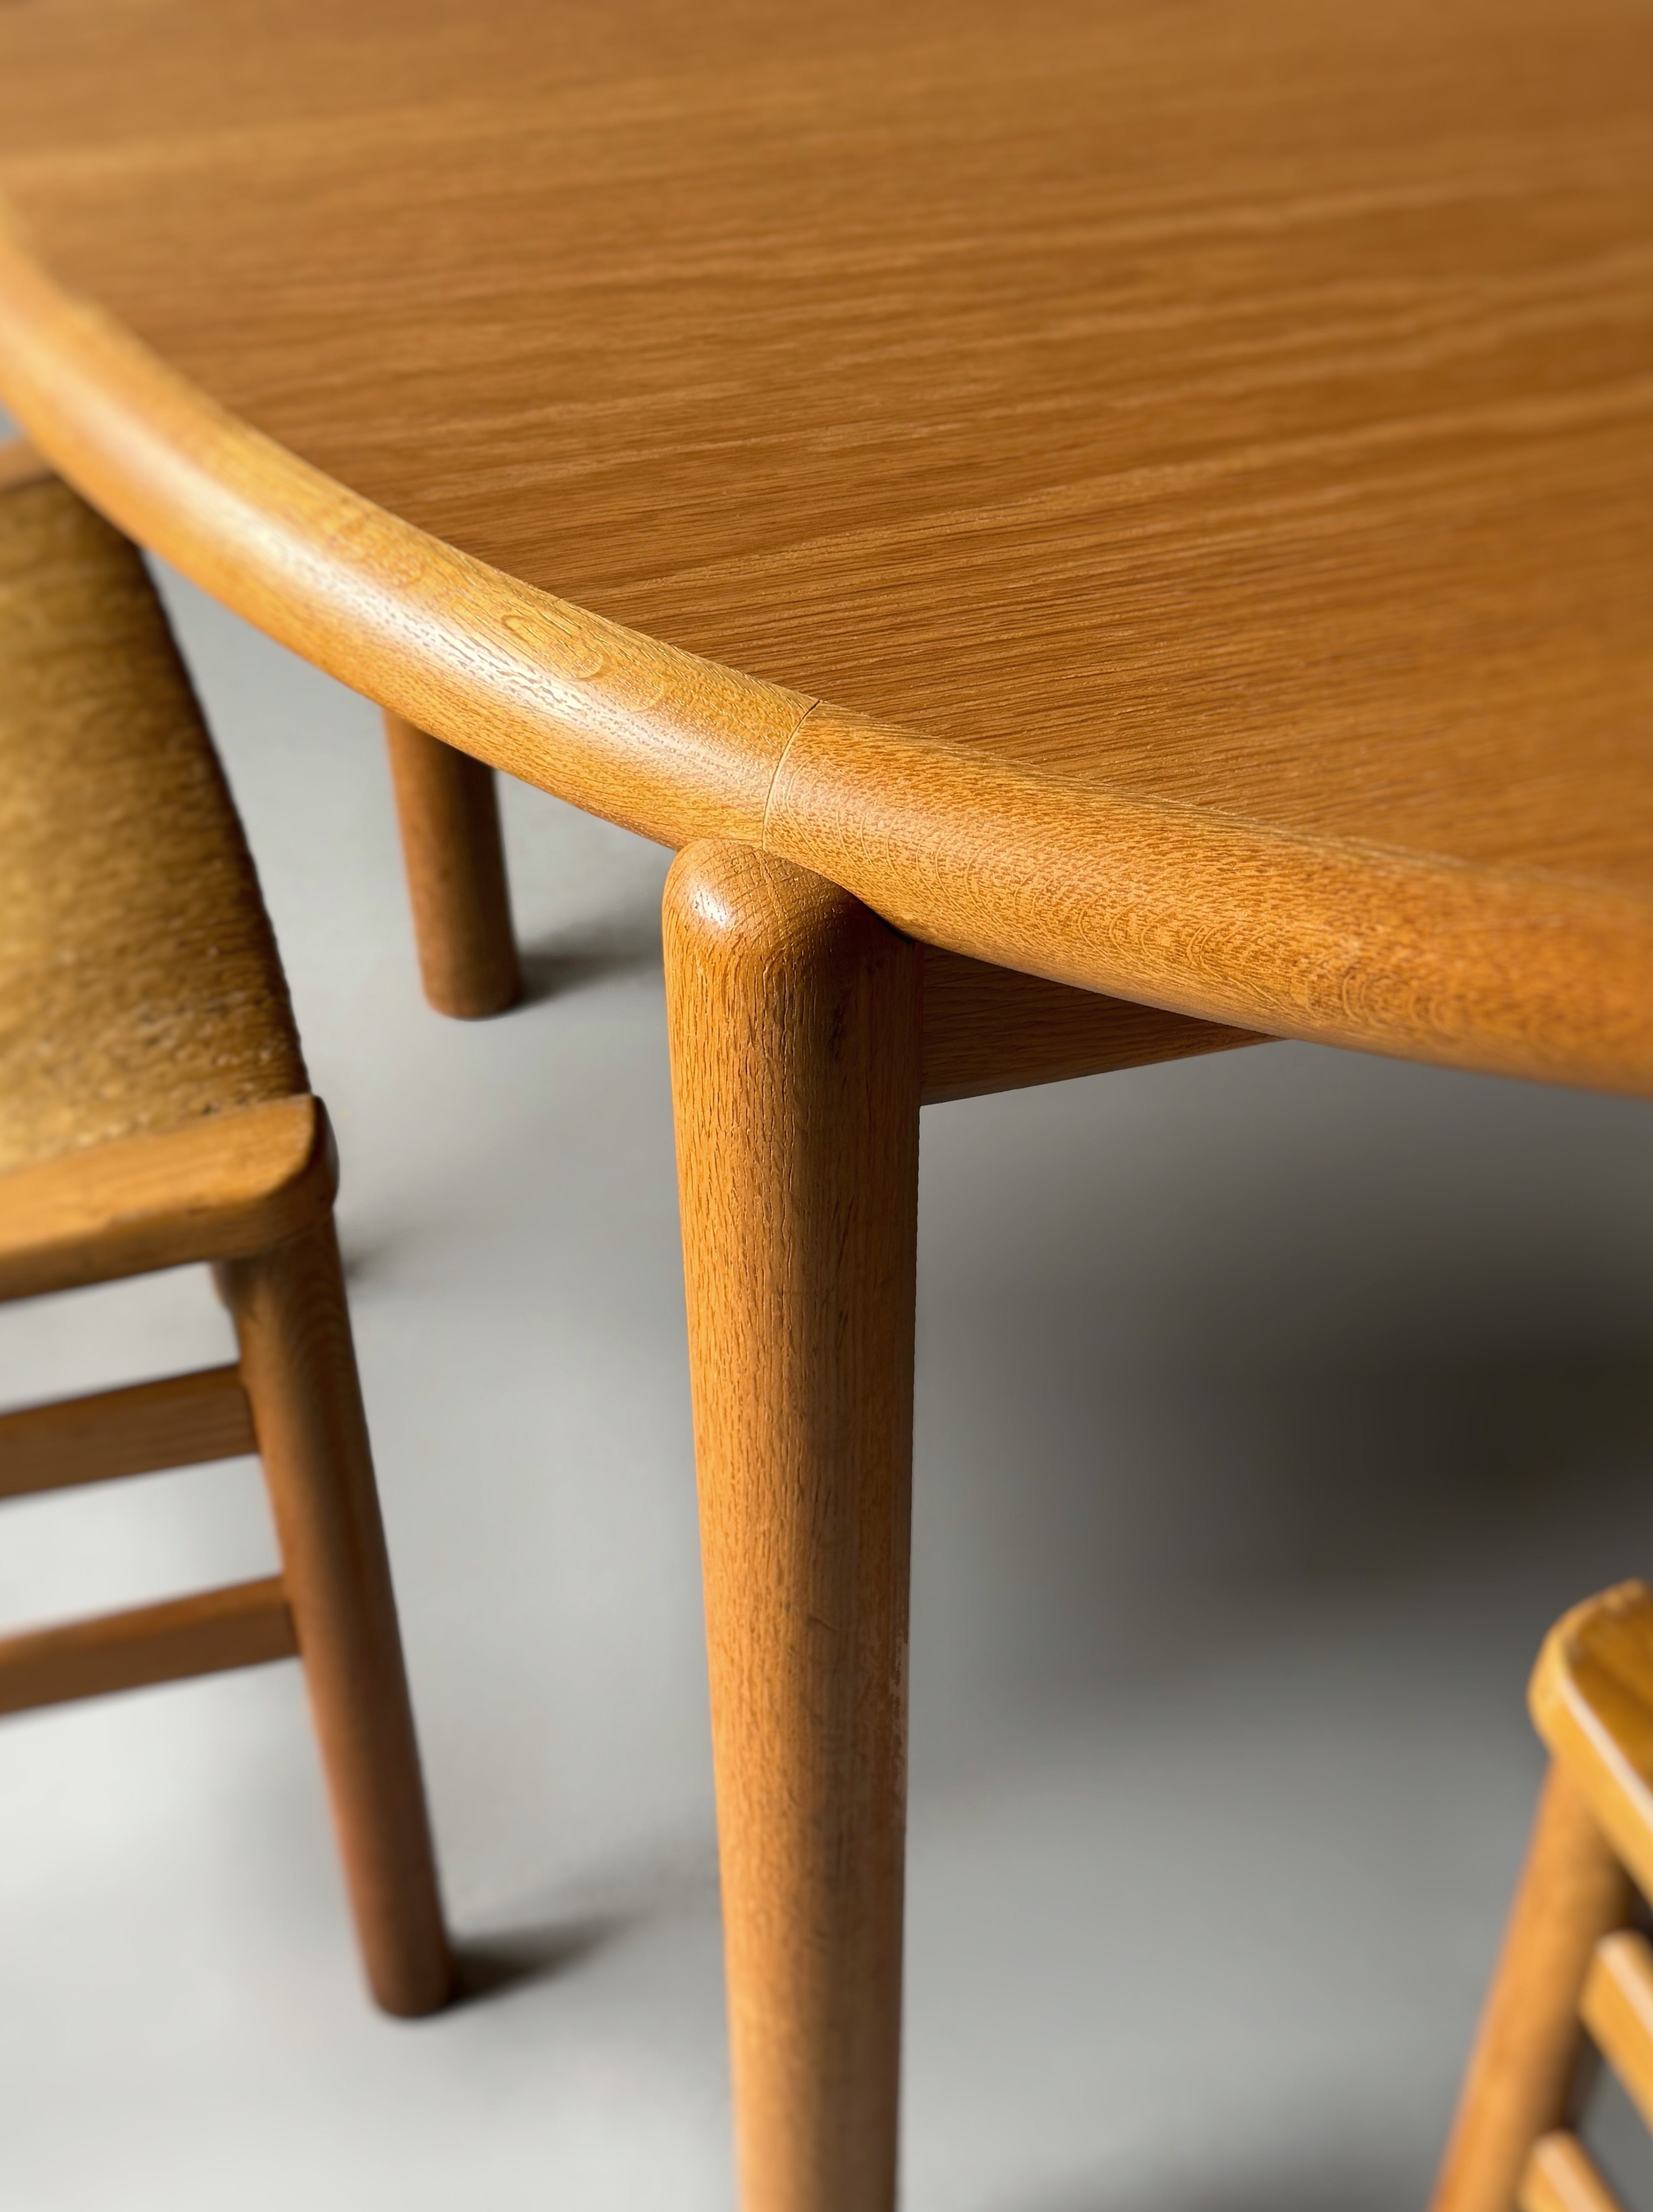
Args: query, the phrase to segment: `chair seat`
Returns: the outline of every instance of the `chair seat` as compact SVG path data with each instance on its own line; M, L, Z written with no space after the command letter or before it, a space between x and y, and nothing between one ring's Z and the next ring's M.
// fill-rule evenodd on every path
M114 1139L175 1129L204 1117L305 1092L307 1081L273 936L228 791L149 579L136 550L61 482L46 477L0 490L0 1174Z

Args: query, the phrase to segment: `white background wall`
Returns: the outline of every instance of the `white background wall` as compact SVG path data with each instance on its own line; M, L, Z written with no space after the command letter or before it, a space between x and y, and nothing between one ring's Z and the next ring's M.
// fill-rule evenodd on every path
M925 2212L1396 2212L1422 2201L1540 1771L1521 1692L1542 1628L1567 1601L1649 1565L1653 1429L1653 1157L1648 1109L1288 1046L929 1110L923 1138L906 2203ZM444 1024L418 1000L374 713L174 581L167 587L243 811L284 950L315 1085L336 1115L345 1165L341 1224L447 1885L478 1994L444 2018L410 2028L374 2017L357 1987L295 1669L283 1668L6 1723L0 1757L0 2203L53 2212L539 2206L691 2212L730 2203L719 1956L692 1486L656 915L666 855L520 787L507 793L507 834L533 1001L496 1024ZM0 1613L21 1623L264 1570L272 1549L251 1462L6 1509ZM202 1276L184 1273L0 1313L0 1401L17 1402L228 1357L228 1327Z

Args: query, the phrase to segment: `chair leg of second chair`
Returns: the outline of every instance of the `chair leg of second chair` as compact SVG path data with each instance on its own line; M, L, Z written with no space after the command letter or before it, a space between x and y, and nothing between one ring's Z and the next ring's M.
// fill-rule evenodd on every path
M1526 1862L1477 2035L1430 2212L1511 2212L1534 2142L1567 2119L1583 2041L1578 2019L1580 2000L1599 1941L1630 1919L1634 1895L1630 1881L1591 1816L1576 1784L1559 1765L1553 1765L1546 1779Z
M368 1978L379 2004L392 2014L412 2017L437 2009L453 1992L453 1970L443 1923L437 1874L334 1227L330 1215L302 1236L216 1270L240 1338L241 1370L277 1528L283 1572Z
M907 1644L920 1055L920 953L851 897L804 871L734 844L692 847L674 864L665 897L665 954L703 1554L738 2152L744 2212L890 2212L895 2192L904 1835Z

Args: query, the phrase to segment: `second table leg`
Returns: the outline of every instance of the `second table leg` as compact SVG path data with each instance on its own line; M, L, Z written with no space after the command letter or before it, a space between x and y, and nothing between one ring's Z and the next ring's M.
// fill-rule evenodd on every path
M435 1010L460 1019L485 1018L516 1005L523 989L511 916L495 770L386 711L384 720L413 923L425 997Z

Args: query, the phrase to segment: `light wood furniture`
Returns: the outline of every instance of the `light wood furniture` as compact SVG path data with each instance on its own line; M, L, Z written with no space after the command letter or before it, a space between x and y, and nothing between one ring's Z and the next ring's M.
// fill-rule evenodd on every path
M884 2212L892 2196L914 1114L921 1102L1278 1035L1645 1096L1653 1091L1653 627L1646 617L1653 508L1653 139L1645 112L1653 21L1636 0L1408 0L1369 10L1299 0L1064 0L674 5L260 5L47 0L0 20L0 394L62 471L133 538L390 713L428 975L505 975L483 787L428 738L678 849L666 920L747 2212Z
M336 1161L323 1108L310 1096L276 949L230 798L150 583L136 551L24 447L0 448L0 1298L28 1297L196 1260L213 1262L240 1340L236 1364L0 1414L0 1499L256 1451L262 1461L283 1559L278 1577L0 1640L0 1714L297 1655L302 1661L368 1982L386 2010L416 2015L444 2002L453 1977L332 1220Z
M840 2207L877 2202L895 2167L901 1954L912 1379L922 969L919 951L846 894L785 863L726 842L693 847L674 864L665 903L665 945L703 1547L732 2059L744 2185L751 2203Z
M386 714L386 732L420 969L426 997L434 1009L459 1019L483 1018L508 1010L521 996L522 982L512 920L494 769L421 731L395 714Z
M530 0L258 7L229 17L204 0L94 9L43 0L0 28L0 188L16 220L0 253L0 391L30 435L117 522L298 650L435 737L672 846L720 835L811 867L912 934L977 958L1245 1027L1635 1091L1653 1079L1644 729L1653 685L1646 604L1653 149L1644 100L1653 30L1638 0L1409 0L1372 12L1291 0L1206 0L1171 15L1126 0L765 9L639 0L570 14Z
M1648 2124L1653 2127L1653 1950L1644 1930L1653 1889L1653 1591L1632 1581L1587 1601L1565 1616L1547 1639L1529 1688L1533 1719L1552 1754L1527 1859L1472 2055L1431 2212L1620 2212L1613 2195L1572 2128L1594 2051L1608 2063Z

